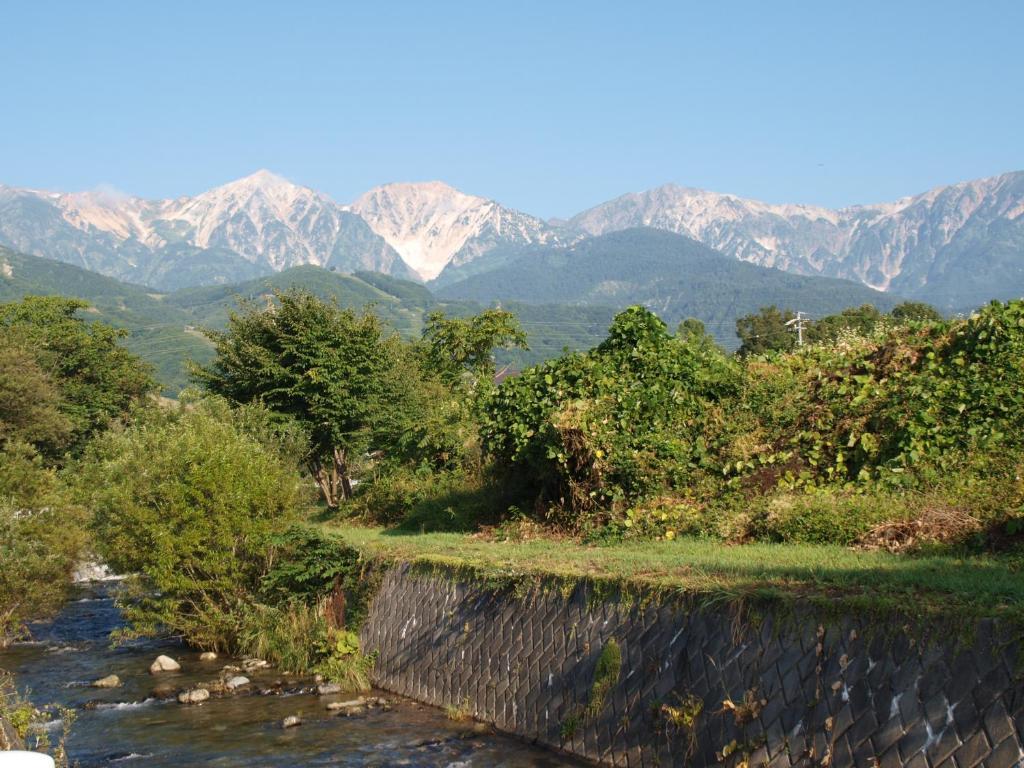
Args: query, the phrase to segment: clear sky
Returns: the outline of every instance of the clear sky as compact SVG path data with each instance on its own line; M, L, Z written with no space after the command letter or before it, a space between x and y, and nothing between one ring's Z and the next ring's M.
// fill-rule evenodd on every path
M192 194L265 167L345 202L374 185L390 181L439 179L538 215L565 216L615 196L669 181L773 201L838 205L889 200L954 181L1024 169L1024 1L992 1L698 2L405 2L65 2L4 0L0 41L0 183L68 191L106 185L151 198Z

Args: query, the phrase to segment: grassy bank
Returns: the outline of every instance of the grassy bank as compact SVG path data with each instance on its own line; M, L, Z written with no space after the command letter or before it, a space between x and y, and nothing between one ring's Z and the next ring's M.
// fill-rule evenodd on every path
M947 555L915 556L853 550L837 546L757 543L724 547L721 542L692 540L626 542L592 547L560 539L536 539L517 542L490 540L476 536L452 533L409 534L378 528L333 523L327 527L369 558L403 561L421 565L473 569L486 578L552 577L565 583L586 579L694 597L708 601L786 601L799 598L838 611L891 612L921 616L979 617L994 616L1024 622L1024 578L1005 561L991 556L960 558Z

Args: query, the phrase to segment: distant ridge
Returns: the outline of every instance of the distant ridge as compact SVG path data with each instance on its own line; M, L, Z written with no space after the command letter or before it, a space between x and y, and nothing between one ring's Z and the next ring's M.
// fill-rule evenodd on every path
M66 194L0 186L0 244L162 290L198 285L235 283L308 263L346 273L368 270L447 286L508 261L523 251L540 247L562 249L592 237L641 226L686 235L734 259L803 275L846 278L874 288L935 303L946 311L969 309L990 299L1024 295L1024 171L948 185L890 203L856 206L835 210L809 205L779 205L671 184L621 196L562 221L546 221L484 197L467 194L439 181L385 184L362 195L349 205L339 205L323 194L263 170L193 197L155 202L108 190Z
M901 299L847 280L796 275L731 259L688 237L651 228L636 228L589 238L564 248L537 247L499 256L501 263L436 290L439 297L484 303L513 300L531 303L562 302L571 304L625 306L642 303L672 325L688 317L699 318L727 349L735 346L735 319L769 304L799 309L819 317L867 302L887 311Z

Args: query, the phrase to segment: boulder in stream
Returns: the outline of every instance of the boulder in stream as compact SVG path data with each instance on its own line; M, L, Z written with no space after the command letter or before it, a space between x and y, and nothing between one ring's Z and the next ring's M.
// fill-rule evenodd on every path
M116 688L121 685L121 681L118 675L112 674L99 679L91 683L91 687L107 689L112 688Z
M341 685L336 683L320 683L316 689L317 695L324 696L335 695L341 693L343 689Z
M282 722L282 727L286 729L298 726L302 724L301 718L295 715L291 715L284 718Z
M178 696L178 701L183 704L190 705L203 703L210 698L210 691L204 688L197 688L181 692Z
M199 658L203 662L215 661L218 657L217 653L211 651L207 651L202 653Z
M246 676L238 675L227 680L224 687L229 691L235 691L235 690L249 685L251 681Z
M180 664L171 657L164 655L159 655L154 661L149 668L150 674L158 674L166 672L174 672L182 670Z

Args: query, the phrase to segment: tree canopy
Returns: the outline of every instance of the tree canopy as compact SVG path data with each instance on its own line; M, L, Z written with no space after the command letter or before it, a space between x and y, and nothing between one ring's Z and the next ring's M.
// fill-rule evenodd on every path
M300 425L308 435L307 463L329 507L351 496L350 463L354 454L366 450L398 424L395 413L406 402L409 383L398 363L401 354L396 342L384 338L380 321L371 313L342 309L307 292L295 290L276 294L276 305L264 309L250 303L231 315L226 331L205 331L215 347L216 358L209 366L194 368L195 379L212 392L237 403L260 403L273 412Z
M772 351L788 351L796 347L797 339L787 323L796 317L795 313L790 309L781 310L774 305L762 308L759 312L740 317L736 322L736 333L742 343L737 352L741 357Z
M23 352L7 351L8 366L18 355L23 362L28 351L37 363L27 371L38 391L69 424L67 438L55 443L50 440L52 450L79 451L88 439L109 425L112 420L124 415L137 403L157 389L150 367L120 345L127 333L100 322L85 322L79 315L90 307L82 301L60 297L29 296L21 301L0 305L0 328L5 338L5 345L19 347ZM43 396L44 389L57 391ZM28 382L9 386L29 386Z
M478 314L464 318L447 316L441 311L429 313L422 335L428 346L430 362L438 373L451 382L467 372L473 379L472 384L482 381L491 381L495 374L494 352L496 348L512 348L527 349L526 335L515 315L511 312L499 309L488 309Z

